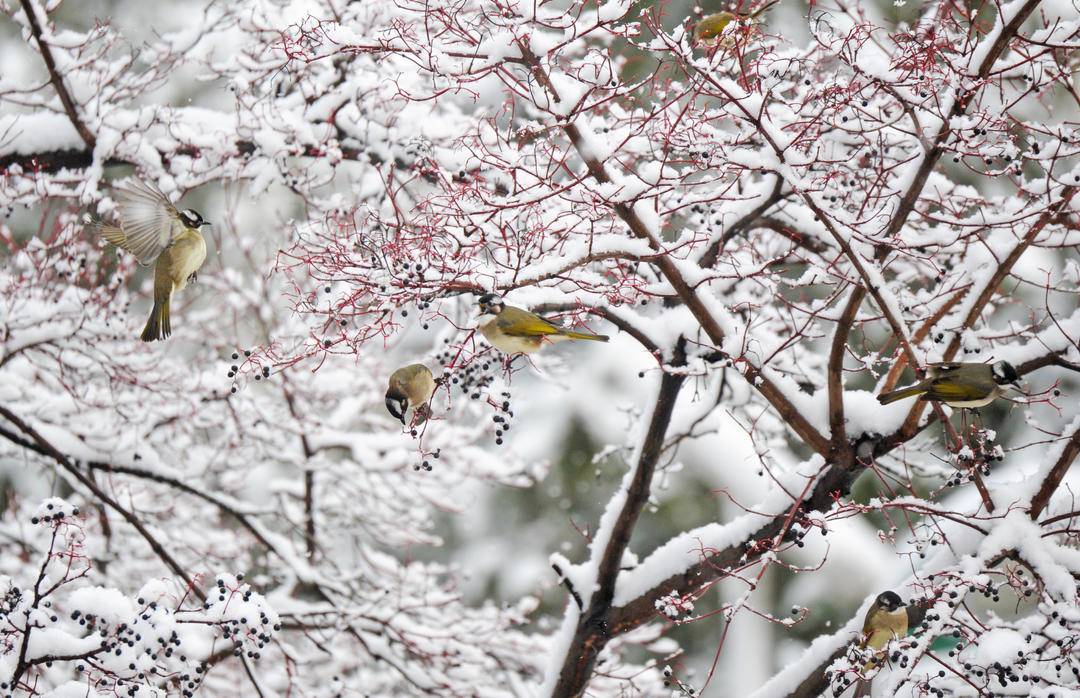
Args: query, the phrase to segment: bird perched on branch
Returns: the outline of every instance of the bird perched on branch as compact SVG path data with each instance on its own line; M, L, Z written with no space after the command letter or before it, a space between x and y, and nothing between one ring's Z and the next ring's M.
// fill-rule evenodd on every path
M538 315L516 307L506 305L500 297L489 293L481 296L478 301L481 314L478 326L480 331L490 344L500 351L509 354L528 354L538 351L544 344L567 340L588 340L605 342L609 340L608 336L570 331L558 326Z
M910 628L922 622L926 612L924 608L905 604L896 592L889 590L878 595L866 613L862 630L861 646L877 650L884 648L892 638L902 638L906 636ZM873 663L867 663L868 667Z
M390 414L401 422L404 426L407 422L407 414L411 409L420 424L430 416L429 402L437 387L437 383L431 371L424 364L412 364L398 369L391 374L385 396L385 405Z
M748 13L743 13L724 11L704 16L694 25L694 35L695 43L710 47L720 45L728 46L734 44L734 37L724 37L725 31L733 20L748 21L755 19L780 0L773 0Z
M934 363L927 366L927 378L914 385L878 395L877 400L883 405L919 395L919 399L941 402L955 408L979 408L987 405L1006 392L1007 386L1018 387L1019 376L1015 368L1006 361L999 361L993 364L973 363Z
M206 244L200 228L207 224L198 212L190 209L178 210L156 186L138 179L117 187L120 193L118 204L118 225L109 224L92 214L87 214L83 220L97 235L113 245L133 255L143 267L154 264L154 305L141 336L142 341L149 342L167 338L171 333L170 304L173 293L182 290L188 282L197 280L197 273L206 258Z
M877 596L865 615L861 638L859 646L879 651L885 648L892 639L905 637L911 628L921 623L926 613L926 609L921 607L904 603L898 594L890 590L882 593ZM864 696L869 694L869 680L856 691L856 696ZM880 661L876 658L867 661L863 668L864 672L874 667Z

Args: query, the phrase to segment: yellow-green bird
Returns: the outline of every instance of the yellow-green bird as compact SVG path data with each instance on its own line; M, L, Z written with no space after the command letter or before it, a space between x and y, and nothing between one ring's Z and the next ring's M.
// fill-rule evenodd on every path
M417 363L405 366L398 369L391 374L385 396L385 405L389 413L395 418L400 420L404 426L407 422L407 414L410 409L414 411L414 418L421 424L430 416L429 402L437 387L437 383L431 371L425 365Z
M955 408L979 408L987 405L1005 393L1007 386L1017 387L1019 375L1015 368L1006 361L999 361L993 364L966 362L928 364L926 368L927 378L917 384L876 396L880 404L888 404L910 397L918 396L920 400L941 402Z
M899 595L890 590L878 595L867 612L864 621L860 646L882 651L893 638L905 638L910 628L922 622L926 612L924 608L917 606L905 605ZM876 660L872 659L864 667L864 671L876 665Z
M206 244L200 228L206 224L199 213L190 209L178 210L156 186L137 179L119 186L117 225L109 224L94 216L88 214L85 220L98 236L115 246L133 255L143 267L154 264L154 305L141 336L142 341L149 342L167 338L171 333L170 304L173 293L182 290L189 281L197 280L197 273L206 258Z
M500 351L509 354L530 354L539 350L544 344L567 340L588 340L605 342L609 340L608 336L570 331L557 326L551 322L538 315L516 307L506 305L500 297L491 293L480 296L478 301L481 314L478 325L480 331L490 344Z
M705 16L696 23L694 29L694 35L695 43L709 47L722 44L726 46L735 42L731 37L724 39L724 32L733 20L753 20L780 0L775 0L765 4L753 11L745 14L727 11L723 11Z

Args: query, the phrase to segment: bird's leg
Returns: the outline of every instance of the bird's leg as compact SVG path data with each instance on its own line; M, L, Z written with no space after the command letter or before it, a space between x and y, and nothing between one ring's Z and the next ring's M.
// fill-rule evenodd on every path
M196 283L198 280L198 271L194 271L188 276L187 281L189 283Z
M504 367L505 377L509 380L514 372L518 371L522 367L515 367L515 363L519 358L523 359L526 364L531 365L535 368L535 365L527 354L522 353L518 353L504 358Z
M540 373L540 369L536 365L529 355L522 354L526 363L534 369L538 373Z

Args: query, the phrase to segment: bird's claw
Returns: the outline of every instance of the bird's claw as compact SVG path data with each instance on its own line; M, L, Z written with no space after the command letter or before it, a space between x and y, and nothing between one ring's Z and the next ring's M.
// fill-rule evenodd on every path
M188 283L196 283L198 280L198 273L199 272L195 271L189 275L187 279Z

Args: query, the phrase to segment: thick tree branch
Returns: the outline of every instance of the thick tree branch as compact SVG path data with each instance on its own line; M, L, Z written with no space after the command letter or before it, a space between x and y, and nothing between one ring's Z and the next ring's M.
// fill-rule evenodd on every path
M91 152L95 146L96 140L94 136L82 122L78 114L76 106L64 81L58 70L48 44L42 38L43 32L30 0L19 0L27 19L31 32L38 46L50 77L50 81L60 99L66 114L80 137Z
M1053 466L1036 494L1032 499L1029 514L1032 519L1036 519L1048 505L1053 494L1061 483L1065 475L1080 453L1080 427L1072 433L1060 456Z
M864 287L856 286L852 291L844 310L837 323L829 357L827 381L828 385L829 415L831 446L834 454L848 447L845 423L845 411L843 399L843 360L851 327L865 296Z
M567 697L580 695L590 680L597 657L613 633L610 620L611 606L623 556L641 511L648 501L653 474L663 450L665 439L679 391L685 380L685 375L664 372L652 416L619 513L606 544L600 554L595 583L587 609L579 616L577 628L563 660L562 668L552 696Z
M712 267L716 264L720 253L731 239L753 228L765 213L770 208L782 198L783 179L777 175L772 191L759 205L724 231L722 235L704 252L699 261L700 266L707 269Z
M748 542L771 541L784 531L790 512L784 512L765 523L741 542L703 556L699 562L680 572L675 573L631 601L613 610L610 621L610 632L614 634L627 632L657 617L655 601L675 589L683 593L700 588L726 576L735 568L751 563L767 550L772 550L771 546L755 546L752 553L748 548ZM826 469L807 497L800 505L800 511L826 511L834 505L837 499L848 494L852 483L861 469L838 464Z
M0 173L17 164L22 170L43 173L53 173L68 169L84 169L94 165L94 153L92 149L66 149L60 150L25 153L12 152L0 156ZM381 164L385 161L375 152L367 152L354 148L340 147L341 160L363 162L374 164ZM163 163L167 163L176 156L189 157L198 157L202 150L193 146L182 146L171 150L157 150ZM226 154L232 156L254 155L260 150L253 141L237 140L234 144L235 152ZM317 158L326 158L325 149L317 146L307 145L298 153L298 157ZM119 157L110 157L102 163L104 167L127 166L136 166L141 164L136 160ZM402 161L395 161L395 168L409 170L409 163Z

